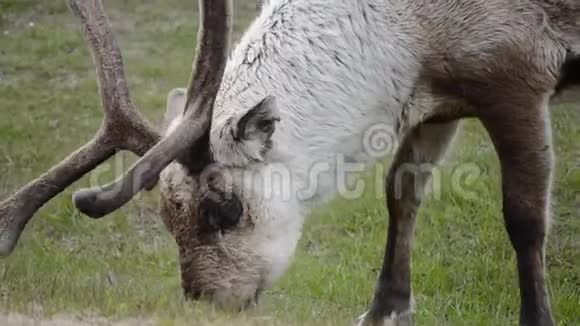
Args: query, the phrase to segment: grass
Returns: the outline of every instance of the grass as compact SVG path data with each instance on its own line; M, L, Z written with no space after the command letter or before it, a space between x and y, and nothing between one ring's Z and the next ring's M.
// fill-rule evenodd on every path
M382 196L370 190L357 200L337 200L317 210L309 220L292 267L278 285L267 292L260 308L242 315L223 314L204 305L184 302L181 295L176 246L156 215L157 203L155 193L145 194L122 210L103 220L93 221L82 216L71 206L70 195L72 191L89 184L88 176L44 207L28 227L13 256L0 260L0 311L47 316L57 314L94 315L117 319L136 317L152 318L161 325L193 323L304 324L348 325L367 308L382 259L385 237L386 215ZM417 325L504 325L517 323L519 301L514 256L501 220L498 163L488 139L478 123L468 122L442 172L442 197L430 199L421 210L413 255L413 286L417 303ZM99 125L101 115L93 67L75 21L62 1L0 0L0 199L58 161L89 138ZM196 33L193 1L178 0L164 1L121 0L105 2L123 51L133 97L145 114L153 121L160 121L167 92L187 81ZM558 160L554 191L554 223L547 252L550 287L555 314L561 325L580 325L580 125L579 104L558 104L553 111L555 140ZM92 175L93 181L103 182L120 173L133 157L121 155ZM481 173L476 179L461 181L470 196L453 188L450 181L454 171L465 168L469 164ZM240 32L253 15L253 0L236 0L236 31ZM367 178L372 182L376 173L370 173Z

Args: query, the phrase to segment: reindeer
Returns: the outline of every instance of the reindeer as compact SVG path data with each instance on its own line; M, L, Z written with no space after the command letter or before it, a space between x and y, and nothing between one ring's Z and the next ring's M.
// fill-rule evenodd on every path
M520 325L554 325L546 285L544 250L549 227L550 191L554 160L548 104L555 92L580 81L580 2L573 0L443 0L437 1L331 0L268 0L228 58L228 47L231 24L230 0L200 0L201 21L198 48L189 87L172 91L168 97L163 137L139 114L129 95L120 53L100 0L69 0L73 13L80 19L95 62L105 118L94 139L59 164L0 203L0 253L10 254L27 222L42 205L117 152L125 149L143 157L121 177L107 186L81 190L73 198L78 210L95 219L107 215L127 203L135 194L158 183L161 191L160 215L179 245L182 284L186 298L209 300L220 305L247 306L283 274L293 254L308 210L336 194L337 183L332 175L340 168L334 158L340 156L354 162L377 162L363 147L361 139L368 128L379 123L400 142L386 181L389 228L383 264L370 309L358 319L358 325L406 325L412 323L412 298L410 278L410 248L417 211L430 173L406 173L402 179L401 191L395 191L395 180L401 168L409 164L439 165L463 117L479 119L490 135L501 163L504 221L517 257L521 302ZM311 197L282 196L282 182L263 183L263 177L284 166L294 187L309 186L312 166L325 162L329 172L317 175L319 182Z

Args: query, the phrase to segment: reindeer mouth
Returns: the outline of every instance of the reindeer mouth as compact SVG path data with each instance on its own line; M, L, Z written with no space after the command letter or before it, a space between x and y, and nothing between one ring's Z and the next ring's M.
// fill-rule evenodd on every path
M261 289L257 289L252 298L246 300L240 308L238 312L242 312L253 309L254 307L258 306L260 298L262 294L262 290Z
M186 295L186 298L195 301L206 301L220 309L226 311L237 312L239 313L251 310L259 305L261 296L263 292L261 288L257 288L251 295L244 295L233 289L221 290L217 290L210 294L201 294L197 292L193 294Z

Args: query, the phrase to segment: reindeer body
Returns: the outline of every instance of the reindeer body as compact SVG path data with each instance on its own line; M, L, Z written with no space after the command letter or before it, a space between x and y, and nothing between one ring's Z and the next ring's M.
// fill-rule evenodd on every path
M360 325L408 322L411 309L409 244L420 199L413 196L428 182L428 176L411 175L403 178L403 194L394 195L393 183L398 170L407 164L438 164L458 128L455 120L465 117L479 117L489 131L501 157L504 174L504 209L509 235L518 254L522 295L522 324L552 325L545 287L531 289L539 282L544 284L543 250L548 224L552 159L547 102L558 84L575 80L580 72L574 71L580 54L580 5L573 1L450 0L441 1L271 0L237 45L229 60L215 105L210 136L211 149L216 161L228 167L234 176L234 184L239 185L241 201L248 206L245 215L251 230L243 226L227 232L220 241L234 260L207 258L223 255L223 251L182 254L182 272L186 294L202 288L217 293L212 298L246 298L271 284L283 273L293 253L309 208L331 198L340 190L336 176L344 163L358 163L370 166L379 158L364 147L365 132L379 125L392 144L401 143L387 179L388 208L391 221L384 265L371 309L361 318ZM264 137L238 137L240 122L266 97L274 97L277 101L259 114L280 121L275 132ZM171 194L188 174L176 163L164 172L161 188L165 194ZM201 246L190 239L203 238L203 230L176 236L182 250ZM285 169L290 186L277 183L255 186L281 167ZM219 262L213 268L226 271L210 280L199 267L204 259ZM524 176L539 179L525 186L534 189L528 194L512 183L511 174L516 181ZM313 183L313 169L316 179L315 191L306 196L299 195ZM534 168L521 168L520 157L527 157ZM186 225L188 220L166 219L170 225ZM531 200L524 208L512 202ZM563 68L568 68L568 78L564 80ZM192 204L187 219L198 205ZM199 222L193 222L191 228L197 230ZM187 262L194 255L196 264ZM164 216L181 216L173 212Z
M267 278L269 284L283 273L293 253L309 208L335 195L337 159L341 154L349 161L360 161L370 164L377 160L363 149L362 135L370 127L379 124L393 128L384 132L400 135L411 124L410 120L419 121L423 114L420 107L407 110L404 104L411 95L418 65L413 54L383 41L387 35L404 49L410 48L413 41L409 39L402 21L387 22L383 9L368 12L355 1L326 2L284 1L270 5L252 25L233 52L228 63L215 108L211 138L212 151L217 161L228 166L257 169L256 178L274 174L278 168L287 170L288 176L284 181L292 184L278 185L285 191L263 200L262 209L273 213L255 215L254 224L263 231L254 233L257 242L266 237L273 240L265 243L262 255L272 269ZM237 123L247 112L267 95L275 96L280 121L271 141L272 147L265 156L262 142L240 141L233 138ZM299 195L312 186L312 170L315 165L322 169L312 194ZM250 189L250 193L258 194L262 189ZM247 235L241 242L252 242ZM325 28L314 27L313 22ZM176 164L173 169L181 170Z
M212 152L218 162L231 166L244 167L259 162L288 164L297 177L303 179L314 162L327 161L331 155L344 155L348 160L373 163L373 159L362 147L362 137L369 127L381 124L392 127L385 131L398 141L419 124L449 115L466 116L476 114L475 106L485 101L480 95L496 86L508 85L517 78L533 90L549 92L557 81L571 46L550 23L538 2L498 0L442 1L433 4L428 1L357 1L295 0L291 1L272 1L248 30L231 55L216 103L211 135ZM265 151L260 142L236 141L232 136L237 122L257 103L267 95L276 97L277 112L282 121L271 138L272 150ZM333 194L333 187L329 186L321 197Z

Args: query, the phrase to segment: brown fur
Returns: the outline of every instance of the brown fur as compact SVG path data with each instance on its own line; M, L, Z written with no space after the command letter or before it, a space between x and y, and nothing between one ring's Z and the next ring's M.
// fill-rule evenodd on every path
M174 164L164 171L160 183L161 191L160 214L163 221L174 236L179 247L182 282L185 297L192 299L208 299L224 307L235 307L252 303L239 301L248 292L252 293L251 297L256 299L261 290L263 271L259 256L253 253L253 249L247 245L248 235L253 227L251 213L247 208L244 217L233 232L209 232L205 230L205 219L199 215L200 198L207 190L208 185L201 182L200 174L193 174L178 164Z
M548 229L549 186L552 166L551 148L546 101L563 77L562 68L575 52L575 42L580 33L575 16L580 6L570 0L554 5L547 1L472 0L436 2L431 5L423 3L415 9L418 19L424 23L426 38L421 41L431 51L424 61L420 87L427 90L443 104L408 134L399 150L387 179L387 203L390 219L385 258L372 305L363 324L381 324L384 317L399 313L398 324L412 323L411 315L405 313L411 311L410 250L416 213L420 206L423 189L429 178L428 170L403 176L401 193L397 194L395 176L407 165L436 164L447 148L457 127L455 120L474 116L482 121L494 142L502 164L505 224L517 255L522 300L521 325L553 325L545 282L543 250ZM201 231L202 219L197 214L197 199L188 200L185 208L179 198L173 198L178 191L163 187L162 216L174 234L180 247L183 284L187 296L198 297L206 291L211 295L226 290L235 293L238 287L255 282L260 274L260 265L243 235L226 235L218 240ZM185 192L196 196L203 192L198 184ZM498 41L490 45L490 38Z
M450 15L432 15L445 18L442 25L465 24L464 28L444 28L440 38L434 37L430 44L432 54L425 63L423 79L429 81L433 94L446 98L466 101L463 109L447 110L428 118L428 121L443 122L458 118L474 116L482 121L494 143L501 162L503 185L503 209L506 227L517 255L522 305L520 323L524 325L554 325L546 285L544 250L549 222L549 196L553 159L547 100L559 83L562 87L580 76L575 58L580 44L580 4L576 1L535 1L531 2L513 2L512 8L526 11L526 20L513 20L512 34L503 42L498 43L483 52L481 47L473 47L473 53L461 42L466 39L472 42L489 37L486 33L494 33L494 24L485 29L459 15L459 22L448 19ZM420 202L394 198L388 195L390 221L386 255L374 300L365 324L380 324L385 316L410 310L410 246L414 216ZM400 149L393 165L394 170L401 160L417 160L420 155L409 156L411 139L420 137L413 133ZM464 2L465 6L474 5L482 9L504 2L491 0L485 3L476 1ZM548 28L538 30L528 21L547 19ZM485 20L483 11L481 16L475 13L473 19ZM462 33L457 37L452 37L453 32ZM469 10L477 12L477 7Z

